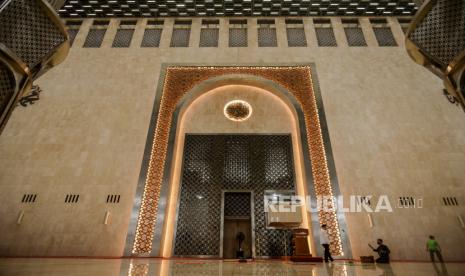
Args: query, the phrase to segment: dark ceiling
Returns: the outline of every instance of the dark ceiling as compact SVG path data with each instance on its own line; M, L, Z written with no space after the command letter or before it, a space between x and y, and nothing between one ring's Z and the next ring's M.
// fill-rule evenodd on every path
M414 0L67 0L60 12L61 17L180 17L187 16L191 17L224 16L412 16L417 10Z

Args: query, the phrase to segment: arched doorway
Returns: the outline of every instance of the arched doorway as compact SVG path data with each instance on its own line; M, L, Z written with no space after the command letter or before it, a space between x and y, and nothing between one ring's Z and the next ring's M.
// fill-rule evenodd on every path
M173 156L176 151L174 142L179 129L178 120L187 104L206 92L225 85L246 85L263 89L275 95L290 107L291 112L296 113L299 141L301 145L305 170L304 186L312 196L326 196L339 195L337 180L334 173L334 163L329 159L333 175L329 174L325 148L326 141L330 151L329 137L324 141L327 132L322 132L319 115L321 98L314 92L318 90L318 85L314 86L314 65L292 67L286 66L264 67L260 66L226 67L166 66L165 74L161 79L154 107L153 118L149 132L145 157L137 190L126 243L126 254L141 256L171 256L165 250L165 241L161 239L167 236L165 227L167 216L167 204L172 183L173 163ZM317 230L322 222L329 225L333 242L331 247L336 256L343 253L342 243L346 252L351 252L346 239L341 240L340 229L346 230L344 214L333 211L319 211L317 216L313 216L311 224ZM324 113L322 113L324 126Z
M229 84L207 91L191 101L184 104L178 119L174 158L172 162L171 187L162 240L162 251L164 257L177 256L234 257L238 246L234 239L239 232L245 234L244 248L246 257L269 257L285 255L290 248L288 238L289 232L266 227L263 200L266 191L284 191L304 197L308 194L305 189L301 147L299 142L298 125L294 109L273 93L257 87L246 85ZM229 103L241 101L248 105L250 115L244 120L236 120L228 118L227 109ZM311 229L310 219L304 215L302 227Z

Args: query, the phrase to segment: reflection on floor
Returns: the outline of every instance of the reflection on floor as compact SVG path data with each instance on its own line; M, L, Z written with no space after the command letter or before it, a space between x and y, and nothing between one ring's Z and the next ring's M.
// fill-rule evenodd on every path
M465 275L465 263L449 263L444 265L428 263L403 263L395 262L388 266L374 265L364 265L357 263L338 261L332 264L321 264L301 263L297 264L279 261L257 261L245 263L239 263L233 260L227 261L193 259L183 260L139 259L72 259L0 258L0 276L42 275L53 276L75 275L84 276L90 275L107 276L127 276L168 275L200 275L204 276L215 275L283 275L341 276L364 275L394 275L401 276L420 275L461 276Z

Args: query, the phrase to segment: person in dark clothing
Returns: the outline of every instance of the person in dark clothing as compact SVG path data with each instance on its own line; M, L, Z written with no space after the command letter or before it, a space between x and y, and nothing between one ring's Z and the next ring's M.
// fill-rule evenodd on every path
M383 244L383 240L381 239L377 239L378 248L375 248L369 244L368 244L371 249L379 254L379 258L375 259L376 263L389 263L390 261L390 256L389 258L390 250L387 246Z
M324 250L324 258L325 262L331 261L332 263L334 260L332 256L331 257L330 248L330 238L327 231L327 227L324 223L321 227L320 234L320 244L323 246Z

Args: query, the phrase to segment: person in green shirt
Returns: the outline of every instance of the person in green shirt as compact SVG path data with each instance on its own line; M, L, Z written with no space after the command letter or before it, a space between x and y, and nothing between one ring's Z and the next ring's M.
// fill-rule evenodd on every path
M434 236L430 235L426 245L426 251L430 253L430 257L432 262L435 262L435 258L434 254L436 254L438 258L441 263L443 262L442 254L441 253L441 249L438 242L436 241Z

